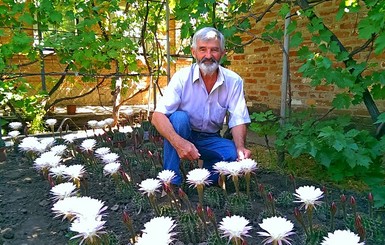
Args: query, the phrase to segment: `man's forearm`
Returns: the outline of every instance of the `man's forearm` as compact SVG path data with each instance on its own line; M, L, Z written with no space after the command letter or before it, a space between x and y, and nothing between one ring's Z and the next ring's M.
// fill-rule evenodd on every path
M231 130L232 136L233 136L233 140L237 148L244 148L245 146L247 132L247 128L245 124L241 124L241 125L234 126Z

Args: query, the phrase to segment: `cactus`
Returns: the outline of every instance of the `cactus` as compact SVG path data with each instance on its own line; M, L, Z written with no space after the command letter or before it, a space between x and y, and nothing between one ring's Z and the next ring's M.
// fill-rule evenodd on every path
M149 128L149 131L150 137L159 137L161 136L157 129L156 130L155 126L151 125Z
M134 140L134 145L136 148L140 148L143 143L144 139L144 132L143 128L139 127L134 127L132 132L133 142Z
M176 209L171 205L169 203L165 203L160 206L160 215L163 216L177 217L178 213Z
M183 242L187 244L189 243L198 244L203 236L204 232L202 228L199 224L199 218L197 214L186 213L182 213L180 217L179 227L181 230L182 238Z
M215 187L210 187L212 188L207 188L207 189L204 194L204 199L208 207L209 206L215 208L221 208L224 206L224 202L225 198L222 189Z
M291 207L290 206L293 202L295 198L294 197L293 193L288 191L282 191L278 196L276 200L277 205L279 205L285 208Z
M120 145L121 147L125 147L127 142L126 143L127 139L126 134L122 132L116 131L114 131L112 138L113 145L118 147Z
M2 162L6 160L7 158L6 147L5 147L6 145L3 139L0 136L0 162Z
M150 206L148 199L139 192L134 192L133 197L131 200L135 207L138 211L139 212L143 210L144 211L149 210Z
M143 131L143 140L145 141L149 141L150 138L149 131L152 125L151 124L149 121L142 121L141 126L141 127Z
M215 232L211 232L208 237L207 242L207 244L214 245L220 245L227 244L227 241L225 239L218 236L217 235Z
M373 244L384 244L385 238L383 232L382 233L385 222L380 218L371 218L368 214L362 213L360 213L362 224L366 234L366 237L367 241L373 241ZM346 220L347 226L350 230L355 231L356 229L354 223L355 225L355 216L351 214L348 214Z
M150 127L151 127L151 123L148 121L142 121L141 126L141 128L145 131L149 131Z
M225 208L230 211L230 213L236 214L238 215L249 216L252 211L252 206L248 197L244 193L240 193L240 195L238 195L234 193L228 196L228 199L225 205Z

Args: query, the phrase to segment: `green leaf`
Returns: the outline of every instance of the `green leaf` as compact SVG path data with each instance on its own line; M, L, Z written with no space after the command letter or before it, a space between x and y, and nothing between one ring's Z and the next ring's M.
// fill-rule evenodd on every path
M379 55L380 54L384 51L385 47L385 33L384 31L379 34L379 35L376 39L374 43L375 49L375 54Z
M371 20L368 18L364 18L366 19L363 19L359 22L358 27L359 33L359 37L363 39L370 39L373 33L376 33L378 29L373 25Z
M348 138L353 138L357 136L358 134L359 136L360 131L356 129L353 129L349 130L346 134L346 136L350 137ZM353 149L357 149L358 148L354 147L351 149L355 148Z
M26 12L19 17L19 21L24 22L28 25L33 25L34 21L34 19L31 15L30 13Z
M309 23L307 27L308 27L308 29L311 33L319 31L324 29L324 26L321 18L313 17L315 18L312 18L310 23Z
M307 46L302 46L297 52L297 54L301 60L306 60L312 57L313 53L311 52Z
M323 138L331 136L333 136L335 132L334 133L334 129L330 126L327 126L321 129L320 130L320 134L319 132L318 137Z
M332 147L337 151L339 152L343 149L345 148L346 144L347 143L343 140L335 140L333 143Z
M314 142L311 141L310 143L310 147L309 154L314 158L315 158L318 152L318 150L317 146L315 146Z
M289 12L290 14L290 8L289 4L285 3L283 4L282 5L279 11L279 15L283 18L285 18L285 17Z
M355 63L351 64L347 67L347 71L348 70L354 71L352 73L352 75L356 77L364 71L367 67L366 68L367 64L364 62L360 63Z
M291 36L290 43L289 47L294 48L298 47L303 41L302 34L301 32L296 32L295 34Z
M375 124L385 123L385 112L383 113L382 113L378 116L376 121Z
M336 41L331 41L329 44L329 48L330 52L334 53L335 54L339 54L341 51L340 47Z
M345 7L343 3L343 2L342 0L338 10L336 17L336 20L339 21L342 19L345 13Z
M328 68L330 68L332 65L332 61L328 58L327 57L323 57L322 61L323 67Z
M313 35L311 38L312 42L313 42L318 45L319 44L321 43L321 38L317 35Z
M277 24L278 22L279 21L275 20L270 22L265 26L265 30L268 31L273 30Z
M319 32L320 39L325 42L328 43L330 42L332 34L328 29L321 29Z
M297 27L297 22L295 21L291 21L287 28L287 33L289 34L293 32Z
M373 187L373 195L375 204L375 208L385 207L385 187L382 182L381 184L374 186Z
M348 94L344 93L342 94L337 94L335 98L333 99L332 104L332 105L338 109L348 109L350 106L351 98Z
M332 159L331 155L326 152L320 152L318 158L321 164L328 168L329 168L332 161Z
M345 51L341 51L343 52L338 52L336 56L335 56L338 62L339 61L345 61L349 59L349 53Z

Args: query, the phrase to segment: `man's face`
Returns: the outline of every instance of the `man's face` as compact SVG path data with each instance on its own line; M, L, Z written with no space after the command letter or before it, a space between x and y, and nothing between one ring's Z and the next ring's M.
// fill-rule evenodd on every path
M197 62L201 70L205 75L209 75L214 73L217 69L219 65L219 63L225 52L221 50L219 40L215 39L211 39L207 41L198 40L196 49L192 49L191 51Z

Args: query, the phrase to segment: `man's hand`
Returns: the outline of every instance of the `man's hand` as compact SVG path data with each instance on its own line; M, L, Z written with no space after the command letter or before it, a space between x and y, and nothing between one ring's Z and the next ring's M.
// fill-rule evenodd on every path
M161 135L166 138L175 149L177 151L178 155L181 159L195 160L199 159L200 155L197 149L194 144L193 144L176 133L168 118L163 114L159 112L154 112L152 118L152 123L156 128Z
M196 160L199 159L200 155L197 149L194 144L193 144L187 140L186 140L182 138L175 144L174 143L174 148L175 148L177 152L179 157L182 159L192 160Z
M244 148L239 148L237 149L238 159L236 160L241 160L250 158L251 156L251 151L249 149L242 147Z

